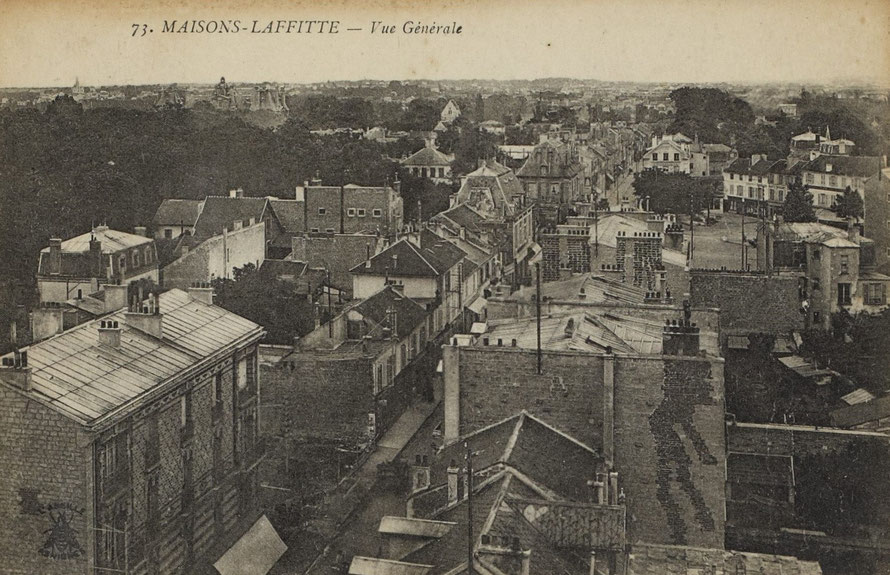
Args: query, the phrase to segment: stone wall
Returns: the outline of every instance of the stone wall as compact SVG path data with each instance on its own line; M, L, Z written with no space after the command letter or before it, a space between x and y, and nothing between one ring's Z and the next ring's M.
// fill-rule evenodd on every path
M628 540L722 548L724 539L725 463L723 364L721 359L650 356L614 357L614 440L615 466L627 497ZM445 440L453 436L453 425L458 425L461 436L524 410L602 453L604 410L603 402L604 356L575 352L543 352L541 374L536 373L536 351L513 348L444 347L445 388Z
M88 564L92 557L94 532L90 529L92 513L92 461L90 439L71 421L4 385L0 385L0 465L3 471L0 480L0 574L25 574L68 575L89 573Z
M693 306L720 307L720 332L723 343L728 335L746 335L750 333L786 334L804 328L804 316L800 311L800 302L798 294L798 281L795 277L731 271L709 270L691 270L690 301Z

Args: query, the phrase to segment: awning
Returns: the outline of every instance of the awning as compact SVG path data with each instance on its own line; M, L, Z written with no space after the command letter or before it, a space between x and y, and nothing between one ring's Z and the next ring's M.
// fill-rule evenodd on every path
M265 515L262 516L213 566L222 575L266 575L288 548L282 541Z

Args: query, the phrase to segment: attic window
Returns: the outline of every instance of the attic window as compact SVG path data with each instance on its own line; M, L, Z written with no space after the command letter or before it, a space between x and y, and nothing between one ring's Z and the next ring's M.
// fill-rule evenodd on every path
M356 212L355 208L348 208L347 211L347 216L352 217L356 216Z
M319 207L318 210L318 215L325 215L326 213L326 208L322 207Z
M372 213L374 217L381 217L382 215L382 210L380 209L374 209Z
M366 213L366 210L361 208L359 208L358 210L357 208L357 213L358 217L365 217Z

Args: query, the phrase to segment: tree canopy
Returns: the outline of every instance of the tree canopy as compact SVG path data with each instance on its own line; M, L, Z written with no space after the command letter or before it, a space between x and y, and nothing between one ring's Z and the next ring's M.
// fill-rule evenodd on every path
M644 207L648 206L648 210L661 214L667 213L682 214L697 214L707 207L710 201L711 191L710 182L692 177L684 173L667 173L654 169L650 169L637 174L634 179L633 186L635 195L644 202Z
M859 192L852 190L850 186L847 186L843 195L838 202L837 207L837 215L844 218L862 218L864 214L864 204Z
M817 221L813 204L813 197L805 188L796 182L792 182L789 186L784 202L783 213L784 221L791 223L798 222L813 222Z

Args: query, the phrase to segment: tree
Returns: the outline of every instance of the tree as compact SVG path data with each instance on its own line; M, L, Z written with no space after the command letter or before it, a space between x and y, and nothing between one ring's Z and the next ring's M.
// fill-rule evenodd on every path
M847 186L843 195L837 205L837 215L844 218L851 218L858 219L863 217L864 211L864 206L862 198L857 191L852 190L850 186Z
M217 278L212 283L215 294L215 304L260 325L267 330L266 342L277 344L291 344L296 336L303 336L314 329L314 307L305 294L298 294L293 284L276 279L271 279L258 271L254 264L247 264L243 267L233 270L234 279Z
M633 184L635 194L642 202L645 209L661 214L668 213L693 215L697 214L709 205L711 193L709 183L684 173L666 173L659 170L651 169L642 172L635 177Z
M798 183L792 182L789 186L788 192L786 195L783 210L783 217L785 221L790 223L797 222L815 222L817 220L813 206L813 197L805 188Z

